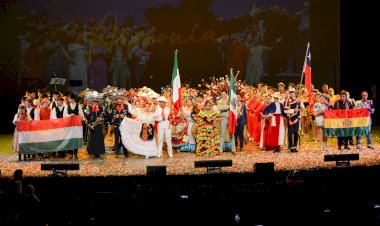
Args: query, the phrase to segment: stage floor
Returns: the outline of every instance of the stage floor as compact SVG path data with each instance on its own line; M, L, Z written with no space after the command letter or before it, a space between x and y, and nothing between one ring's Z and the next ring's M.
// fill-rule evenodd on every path
M243 148L243 152L234 155L230 152L222 153L218 156L206 157L198 157L193 153L189 153L174 151L174 157L170 159L164 149L164 155L160 158L154 157L147 159L142 156L138 156L130 154L128 158L121 155L117 159L113 153L108 153L104 155L102 159L94 159L84 150L79 150L79 160L72 160L56 158L18 161L18 156L15 152L11 151L11 143L12 135L0 135L0 168L2 177L11 177L15 169L22 169L26 177L44 177L49 175L51 171L41 171L41 163L79 163L81 170L68 172L69 176L121 176L146 175L146 166L166 166L167 175L206 174L206 168L194 168L194 161L203 160L232 160L234 166L222 168L222 172L231 172L238 173L253 172L254 163L274 162L276 171L300 169L298 170L303 170L319 168L330 168L335 167L335 162L324 162L324 156L331 154L344 154L359 153L359 160L350 162L352 166L371 166L380 164L380 153L379 130L373 133L373 141L375 149L371 150L364 148L361 150L356 150L354 146L351 146L352 150L347 151L343 150L341 151L337 150L337 143L336 138L329 139L329 144L327 150L321 151L319 143L307 138L302 138L302 142L298 153L291 153L287 150L283 150L279 153L273 153L273 151L264 151L251 142ZM362 147L366 147L366 140L362 138Z

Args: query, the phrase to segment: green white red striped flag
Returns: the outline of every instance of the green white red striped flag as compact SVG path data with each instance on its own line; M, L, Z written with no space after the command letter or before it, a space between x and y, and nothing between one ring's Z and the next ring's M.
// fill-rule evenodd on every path
M230 111L229 116L229 130L232 135L235 133L236 126L237 120L237 101L236 86L235 79L233 74L233 70L231 67L230 74L231 72L230 79L229 98L229 107Z
M51 152L78 149L83 147L83 133L82 120L81 116L71 116L63 118L50 120L43 120L27 121L17 122L19 149L21 154L31 154Z
M174 110L174 116L177 116L178 113L182 107L181 85L179 70L178 65L178 61L177 56L178 50L176 50L174 54L174 63L172 75L172 79L171 83L173 92L172 94Z

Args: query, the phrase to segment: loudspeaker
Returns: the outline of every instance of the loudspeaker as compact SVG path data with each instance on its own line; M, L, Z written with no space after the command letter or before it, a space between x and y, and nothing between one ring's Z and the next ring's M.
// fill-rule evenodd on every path
M74 163L76 164L41 164L41 170L79 170L79 163Z
M262 175L269 176L274 175L274 162L268 162L266 163L255 163L254 166L254 172L258 175Z
M194 166L195 168L208 167L227 167L232 166L232 160L203 160L201 161L196 161L194 162Z
M324 160L325 162L330 161L344 161L355 160L359 160L359 154L339 154L335 155L326 155L324 156Z
M147 166L147 176L165 176L166 174L166 166Z
M337 167L349 167L350 165L350 160L359 160L359 154L339 154L337 155L325 155L324 157L324 161L326 162L331 161L335 161Z
M194 164L195 168L207 167L207 173L210 174L216 174L221 172L221 167L228 167L232 166L232 160L205 160L201 161L195 161Z

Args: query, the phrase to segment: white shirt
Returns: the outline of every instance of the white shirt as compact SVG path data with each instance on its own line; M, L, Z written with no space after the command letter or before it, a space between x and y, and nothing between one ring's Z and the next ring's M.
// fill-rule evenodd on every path
M275 102L276 108L275 114L281 114L280 102L279 104L279 102Z
M155 113L155 120L158 121L158 129L163 128L170 128L169 116L170 112L170 108L166 107L163 110L161 107L157 107ZM162 111L164 111L164 119L163 121L162 115Z

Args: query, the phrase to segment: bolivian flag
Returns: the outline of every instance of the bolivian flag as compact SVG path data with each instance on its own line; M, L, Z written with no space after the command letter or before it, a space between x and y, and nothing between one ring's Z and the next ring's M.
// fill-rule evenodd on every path
M370 112L366 109L351 109L349 110L328 110L324 111L324 135L331 137L335 136L339 137L360 136L366 134L370 132L371 123Z
M83 144L83 135L82 120L81 116L72 116L64 118L49 120L21 121L17 123L19 150L21 154L31 154L51 152L78 149L82 148Z

